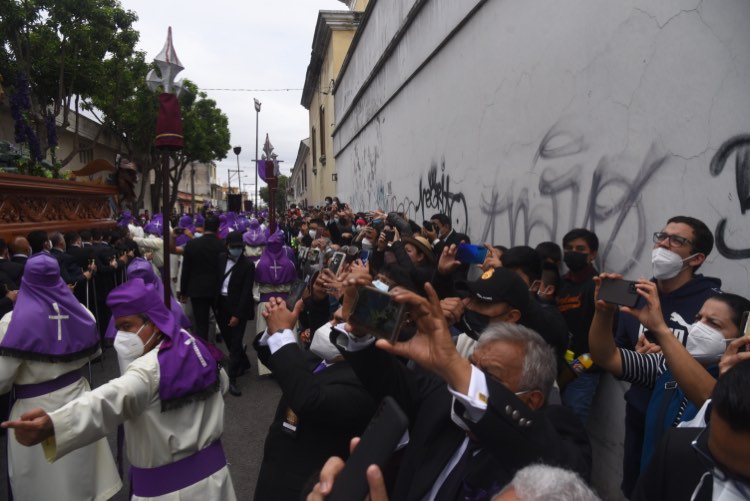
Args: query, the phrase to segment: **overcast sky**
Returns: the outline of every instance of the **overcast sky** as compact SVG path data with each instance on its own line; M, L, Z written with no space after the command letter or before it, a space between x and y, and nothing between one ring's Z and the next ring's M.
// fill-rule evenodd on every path
M168 27L172 26L174 50L185 68L177 77L190 79L201 89L302 89L311 51L313 33L319 10L345 10L346 6L338 0L186 0L179 2L144 0L120 0L124 9L136 12L139 19L135 25L140 34L138 49L145 51L147 61L152 61L166 41ZM255 184L251 161L255 156L255 115L253 97L263 102L259 118L259 152L267 133L282 163L281 172L288 175L294 164L300 141L308 137L308 112L300 103L302 90L284 91L229 91L205 90L208 95L228 117L232 146L241 146L240 165L244 175L253 179L243 179L243 184ZM226 181L228 167L237 170L237 158L231 150L228 157L218 163L220 182ZM236 175L231 184L236 186Z

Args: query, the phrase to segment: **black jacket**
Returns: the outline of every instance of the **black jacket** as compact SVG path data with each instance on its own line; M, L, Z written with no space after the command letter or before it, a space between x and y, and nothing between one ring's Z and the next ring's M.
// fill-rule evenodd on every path
M672 428L667 432L653 456L649 465L641 474L631 500L636 501L689 500L700 482L701 478L708 470L691 444L700 432L702 428ZM713 482L712 477L707 477L698 493L696 500L701 501L708 501L712 500Z
M20 285L21 280L23 273L24 267L22 264L6 259L0 259L0 271L4 272L8 277L8 279L15 283L16 285Z
M375 402L361 384L347 362L338 362L314 374L313 372L322 360L310 352L302 349L295 343L284 346L271 356L268 346L259 346L257 337L254 345L260 360L271 369L283 392L265 442L264 453L254 497L255 501L297 501L300 497L300 492L308 479L318 471L330 456L348 457L349 442L352 437L361 435L375 410ZM298 419L294 433L287 432L284 426L288 410L292 410Z
M238 258L238 259L231 271L228 285L227 304L229 311L229 316L237 317L241 323L255 318L255 306L252 293L254 282L255 266L249 258L243 255ZM221 294L221 289L224 279L225 270L229 255L225 252L219 255L219 263L218 268L221 273L217 293Z
M220 239L212 232L199 238L192 239L184 247L181 281L181 293L189 297L204 298L217 296L217 284L219 285L224 272L223 268L219 269L219 255L227 251Z
M481 460L474 464L467 477L475 487L485 490L485 496L476 499L488 499L511 479L518 469L537 462L556 465L575 471L588 481L590 476L592 459L590 442L579 418L568 409L558 405L549 405L537 411L532 411L509 390L491 378L487 378L489 393L488 407L482 419L476 423L467 423L483 448ZM386 395L394 397L410 419L410 440L404 452L395 484L390 491L391 498L405 501L420 500L429 492L441 472L466 436L465 432L452 421L450 413L453 400L444 381L419 369L413 372L392 356L371 346L360 351L344 353L355 372L377 402ZM522 418L531 422L531 425L520 425Z

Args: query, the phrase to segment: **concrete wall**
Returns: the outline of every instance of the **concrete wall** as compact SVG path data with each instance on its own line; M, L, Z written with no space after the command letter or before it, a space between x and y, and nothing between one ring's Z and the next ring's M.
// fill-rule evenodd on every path
M599 268L623 272L630 277L650 274L651 235L673 214L687 214L703 219L716 233L717 245L702 272L723 278L725 289L749 295L750 217L744 214L750 206L750 5L746 0L585 0L562 2L535 0L373 0L335 89L336 121L334 144L338 174L338 195L359 210L376 208L405 210L418 222L437 212L449 213L457 229L468 232L472 239L510 246L552 240L560 242L563 234L574 226L593 228L601 239ZM622 385L611 380L597 400L600 416L591 430L597 444L597 484L607 500L617 496L622 430Z

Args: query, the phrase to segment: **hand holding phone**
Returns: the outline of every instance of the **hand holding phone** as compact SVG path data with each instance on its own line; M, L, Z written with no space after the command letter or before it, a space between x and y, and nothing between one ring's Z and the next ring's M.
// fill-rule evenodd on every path
M455 258L463 264L480 264L484 263L488 250L486 247L463 243L459 243Z
M368 334L395 342L398 337L404 319L405 305L394 301L389 294L373 287L359 287L357 291L357 297L348 320L353 329L363 334Z
M624 306L631 308L636 306L639 296L636 287L636 282L622 279L603 279L599 290L598 299L602 300L609 303Z

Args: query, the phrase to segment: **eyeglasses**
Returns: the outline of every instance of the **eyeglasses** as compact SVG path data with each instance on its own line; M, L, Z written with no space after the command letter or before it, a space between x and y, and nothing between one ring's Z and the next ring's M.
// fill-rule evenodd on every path
M665 240L669 240L669 247L682 247L687 244L691 244L692 246L692 241L682 236L669 234L665 232L655 232L653 235L653 243L659 243Z
M708 449L706 431L710 428L705 426L691 443L691 447L698 455L700 460L710 473L717 479L722 482L731 482L745 498L750 498L750 478L745 477L726 471L723 466L717 463Z

